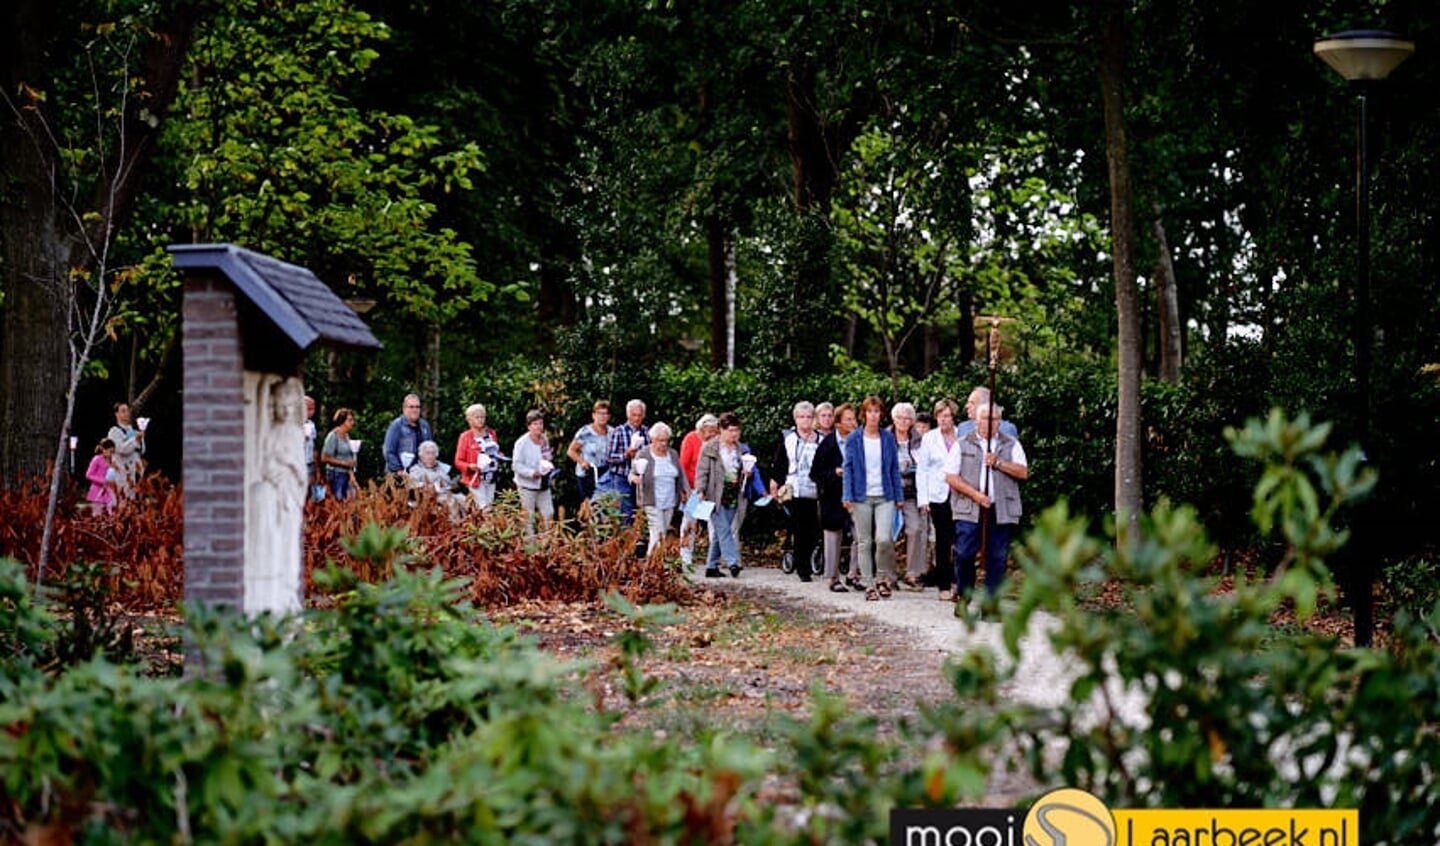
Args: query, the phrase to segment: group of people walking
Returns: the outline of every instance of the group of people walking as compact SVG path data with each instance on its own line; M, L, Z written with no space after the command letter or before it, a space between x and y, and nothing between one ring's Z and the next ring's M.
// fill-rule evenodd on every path
M813 581L812 563L818 543L827 589L836 592L860 591L868 600L888 599L899 586L922 591L927 584L938 589L940 598L950 600L968 596L975 584L977 559L983 544L986 592L994 596L1003 581L1010 538L1021 515L1019 483L1028 478L1028 466L1014 426L1003 420L1003 409L991 402L987 388L974 389L966 402L967 420L957 427L958 406L949 399L936 403L931 414L918 414L912 404L901 402L889 410L890 426L884 426L885 409L877 397L866 398L859 406L797 403L792 411L795 426L784 433L773 463L785 473L771 482L772 493L785 504L790 516L795 570L801 581ZM840 573L843 540L848 533L854 540L847 573ZM903 537L905 556L901 563L896 548Z
M773 473L768 480L750 447L741 440L741 420L732 412L702 415L675 447L676 434L664 421L646 425L647 405L637 398L625 404L623 423L612 424L610 402L598 400L565 449L583 500L611 506L627 526L642 514L649 530L642 554L657 554L678 515L680 560L690 566L700 523L709 531L706 577L738 576L741 571L740 528L751 504L777 502L787 515L796 574L807 583L820 575L831 592L859 592L868 600L888 599L895 590L936 588L943 599L959 599L974 590L978 560L983 557L985 590L993 596L1003 582L1009 541L1021 515L1020 483L1028 478L1028 464L1016 431L984 387L975 388L962 409L952 400L941 400L926 414L904 401L888 409L874 396L856 405L798 402L792 409L794 426L784 431L770 463ZM498 468L508 461L530 529L554 520L553 482L559 473L541 410L527 413L525 430L506 457L480 403L470 406L453 455L459 484L452 481L416 395L411 394L387 428L383 448L386 473L485 510L494 503ZM350 409L339 409L320 450L317 470L330 495L342 498L353 494L357 442L348 438L355 421ZM313 424L307 430L307 455L314 461ZM848 568L840 571L848 538Z

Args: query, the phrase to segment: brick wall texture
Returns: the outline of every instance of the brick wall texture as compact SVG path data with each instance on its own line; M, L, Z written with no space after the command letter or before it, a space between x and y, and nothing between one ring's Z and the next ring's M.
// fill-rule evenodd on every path
M243 361L237 305L233 285L222 279L194 277L185 280L183 308L183 357L184 379L183 464L185 600L207 604L243 608L244 522L244 430Z

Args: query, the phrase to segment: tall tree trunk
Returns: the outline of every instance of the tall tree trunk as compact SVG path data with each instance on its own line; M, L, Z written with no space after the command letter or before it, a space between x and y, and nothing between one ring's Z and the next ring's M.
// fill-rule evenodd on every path
M1124 11L1117 5L1108 12L1105 23L1100 66L1108 167L1111 195L1111 225L1113 266L1118 324L1117 424L1115 454L1115 505L1123 542L1130 534L1124 528L1137 526L1143 503L1140 387L1142 345L1134 251L1135 247L1131 183L1125 132L1123 83L1125 66Z
M70 314L74 296L66 265L71 248L58 220L53 146L45 144L45 126L56 106L49 99L30 98L26 89L41 90L48 79L46 50L60 25L54 3L19 2L0 13L0 61L4 61L4 97L0 119L0 244L3 248L4 297L0 299L4 319L0 319L0 485L11 485L17 473L34 476L44 471L64 415L65 397L57 386L68 383Z
M577 318L577 303L574 288L567 279L568 269L573 266L570 260L561 260L556 257L565 249L557 244L546 250L547 259L540 263L536 311L536 340L541 348L553 347L556 327L572 326Z
M798 371L809 371L823 367L827 359L829 339L825 331L816 331L829 318L832 299L830 261L833 238L828 219L836 178L834 155L814 95L816 77L813 62L802 60L797 63L787 81L788 136L794 182L794 205L800 218L792 263L793 319L790 326L790 347Z
M1159 376L1162 381L1172 384L1179 382L1183 359L1183 335L1180 320L1178 300L1178 290L1172 255L1160 215L1161 208L1156 204L1153 228L1158 247L1157 273L1155 274L1159 333Z
M4 301L3 340L0 346L0 458L4 485L15 483L17 474L29 477L43 474L59 437L68 404L64 390L70 370L69 323L74 294L68 282L40 281L33 274L48 272L55 264L28 253L40 251L12 248L16 231L35 236L35 226L16 226L7 221L0 229L6 243L5 264L9 277L26 281L10 285ZM80 454L89 455L88 447Z
M975 358L977 338L975 330L975 321L978 315L978 311L973 294L966 292L960 295L959 302L960 321L958 331L957 351L960 363L969 365Z
M79 279L110 270L98 264L119 226L134 206L147 165L176 92L182 60L192 40L202 4L176 4L150 28L154 36L143 46L137 66L129 69L129 78L143 80L143 91L128 90L119 119L120 139L107 149L115 158L102 158L88 206L68 207L65 166L52 139L58 136L57 110L67 107L95 110L90 122L103 126L122 101L61 104L51 89L56 63L73 60L73 46L64 42L73 34L63 29L56 3L45 0L10 0L0 12L0 83L4 88L4 112L0 114L0 240L3 251L3 339L0 360L0 484L9 485L17 475L43 472L55 442L63 439L67 410L74 401L56 386L68 385L72 366L70 346Z
M722 245L724 257L726 300L725 319L727 328L726 337L726 356L725 369L729 371L735 369L737 353L737 326L736 311L738 291L738 265L734 239L726 235Z
M438 321L427 321L421 329L421 350L418 360L416 391L422 398L423 413L431 422L437 419L439 412L439 393L442 375L441 370L442 326Z
M726 266L726 227L716 214L706 215L705 222L707 243L709 308L709 331L710 367L718 372L726 367L729 325L727 304L728 294L728 276Z

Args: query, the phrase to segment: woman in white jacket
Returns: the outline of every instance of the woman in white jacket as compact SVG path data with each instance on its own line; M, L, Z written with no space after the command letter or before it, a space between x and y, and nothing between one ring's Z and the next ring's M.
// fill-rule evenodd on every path
M955 536L954 522L950 506L950 489L946 481L946 475L959 472L960 448L956 422L959 406L953 400L945 399L935 404L933 413L937 426L924 436L917 460L916 484L919 509L928 513L935 530L935 564L933 579L943 601L953 599L952 589L954 578L953 556Z
M554 509L550 486L551 476L554 470L552 450L545 433L545 419L542 411L532 410L526 414L527 432L516 441L512 454L512 465L514 478L526 516L526 536L533 534L534 518L538 510L543 527L547 529L554 516Z

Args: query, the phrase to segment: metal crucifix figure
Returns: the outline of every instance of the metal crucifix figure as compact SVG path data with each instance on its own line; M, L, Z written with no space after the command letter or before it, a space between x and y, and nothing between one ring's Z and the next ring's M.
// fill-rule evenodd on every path
M1009 322L1009 319L993 315L982 319L989 322L989 329L987 333L988 385L988 417L994 421L996 387L1000 341L999 327L1002 322ZM984 556L988 539L988 520L982 508L980 558L982 568L989 565ZM992 497L990 472L982 472L982 493L987 497ZM986 452L991 452L994 436L999 431L996 423L996 433L979 432L987 444Z

